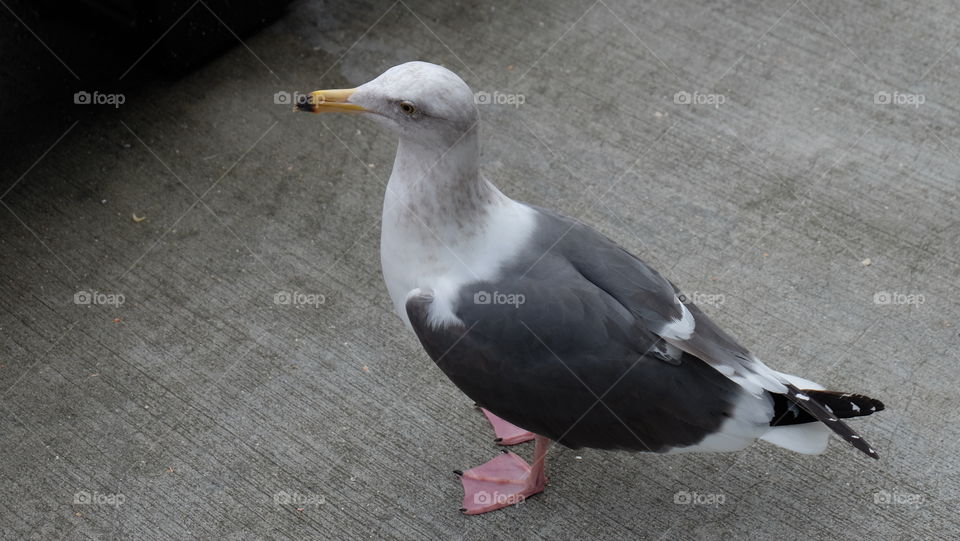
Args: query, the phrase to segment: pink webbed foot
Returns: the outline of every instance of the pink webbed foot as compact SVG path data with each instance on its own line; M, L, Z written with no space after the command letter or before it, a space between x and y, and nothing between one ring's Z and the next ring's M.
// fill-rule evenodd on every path
M535 435L502 419L484 408L480 408L480 410L492 426L496 436L495 443L509 446L533 440Z
M464 496L461 510L464 514L471 515L479 514L522 503L529 497L543 491L547 480L544 473L544 461L548 442L546 438L536 437L537 441L532 467L513 452L505 451L484 464L462 472L454 472L459 475L464 491Z

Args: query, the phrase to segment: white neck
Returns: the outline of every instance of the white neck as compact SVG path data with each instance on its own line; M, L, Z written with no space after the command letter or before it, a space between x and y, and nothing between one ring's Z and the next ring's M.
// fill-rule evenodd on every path
M479 175L479 140L477 127L474 127L451 144L426 146L407 139L400 140L384 203L384 218L391 214L409 234L415 234L421 242L451 244L474 229L484 218L490 206L502 202L505 196Z

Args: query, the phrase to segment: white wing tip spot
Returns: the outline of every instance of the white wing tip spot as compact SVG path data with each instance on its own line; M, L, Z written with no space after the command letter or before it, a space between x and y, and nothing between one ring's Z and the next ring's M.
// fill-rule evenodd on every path
M660 335L666 338L685 340L690 338L694 331L696 324L695 320L692 314L687 308L679 299L675 297L682 313L679 318L665 325Z

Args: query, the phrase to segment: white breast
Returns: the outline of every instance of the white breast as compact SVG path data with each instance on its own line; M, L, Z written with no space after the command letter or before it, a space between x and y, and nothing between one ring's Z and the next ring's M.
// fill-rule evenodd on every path
M434 290L435 299L429 317L434 324L459 321L454 314L456 294L463 285L471 282L496 279L504 264L526 246L535 226L536 210L503 196L490 204L479 223L465 224L469 232L456 225L426 227L425 220L420 219L410 210L415 206L403 200L404 193L388 189L384 204L381 240L381 261L384 280L398 316L410 327L405 307L406 295L415 288Z

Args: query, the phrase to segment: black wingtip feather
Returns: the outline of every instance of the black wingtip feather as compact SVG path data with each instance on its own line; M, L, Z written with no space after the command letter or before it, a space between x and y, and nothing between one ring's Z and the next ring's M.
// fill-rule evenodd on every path
M884 410L885 406L881 401L859 394L831 391L802 389L801 392L825 407L832 416L842 419L865 416ZM798 401L788 395L771 393L774 401L774 414L770 422L770 426L781 426L817 422L817 418L797 405Z
M847 416L869 415L884 408L882 402L861 395L845 394L822 391L806 390L801 390L791 384L787 384L787 396L795 403L817 420L822 422L843 439L868 456L875 459L879 460L879 455L871 445L839 418L844 417L843 412L833 412L834 407L839 408L841 403L847 403L866 404L868 409L873 408L872 411L864 413L855 413ZM831 396L842 397L842 401L838 398L836 403L832 402L829 410L822 402L827 395ZM855 410L851 407L851 413Z
M843 393L832 391L826 391L812 390L810 391L802 391L812 396L818 402L824 405L837 416L841 418L846 418L870 415L885 409L884 404L880 401L864 395L851 393Z

